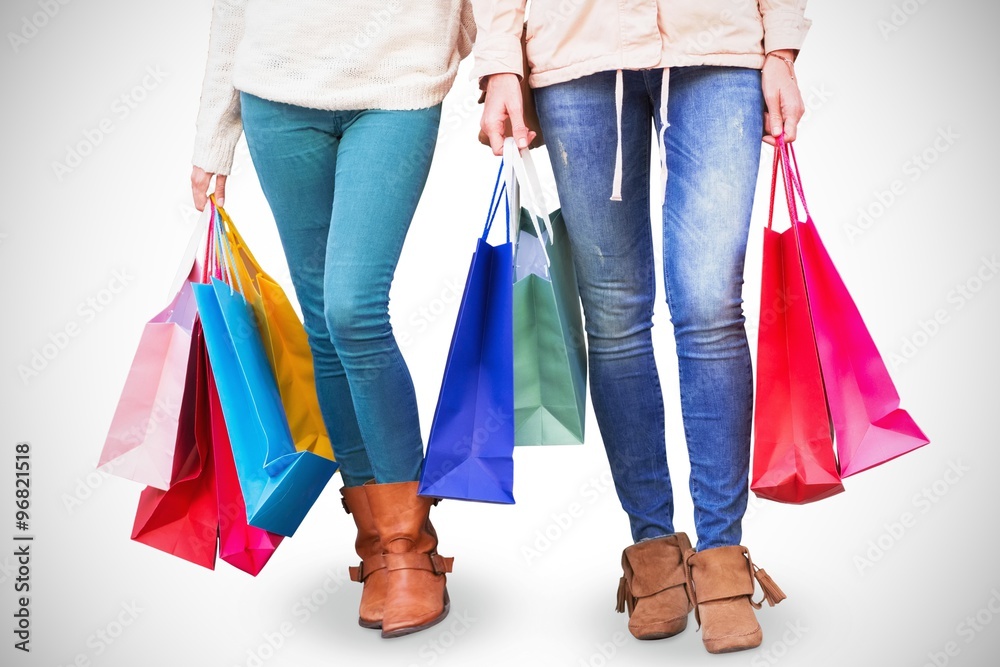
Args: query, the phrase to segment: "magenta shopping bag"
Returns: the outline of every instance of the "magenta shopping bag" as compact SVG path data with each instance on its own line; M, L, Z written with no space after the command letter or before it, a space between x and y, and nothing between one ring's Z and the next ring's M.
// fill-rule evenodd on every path
M806 221L800 221L793 215L807 287L808 297L830 413L833 421L841 476L846 477L881 464L930 442L907 412L900 408L900 399L886 367L856 305L822 243L806 205L793 147L780 140L778 148L786 182L786 192L791 199L797 193L806 215Z

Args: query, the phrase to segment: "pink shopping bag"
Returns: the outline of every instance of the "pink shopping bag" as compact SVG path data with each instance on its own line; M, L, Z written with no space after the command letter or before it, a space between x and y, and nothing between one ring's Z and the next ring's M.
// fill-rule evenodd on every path
M192 328L198 312L190 281L185 281L169 306L149 321L145 326L112 421L98 464L98 469L163 490L169 488L182 399L188 377L188 361L192 348Z
M852 298L824 246L808 211L793 148L779 139L778 151L786 182L786 192L791 199L797 193L806 215L806 221L800 221L793 214L793 226L796 231L805 276L809 302L830 413L833 421L841 476L846 477L881 464L927 444L929 440L906 411L900 408L900 399L883 360Z

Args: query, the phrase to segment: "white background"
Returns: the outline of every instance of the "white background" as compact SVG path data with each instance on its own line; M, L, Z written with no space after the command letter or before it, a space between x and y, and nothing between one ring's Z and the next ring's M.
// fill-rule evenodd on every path
M434 512L443 554L457 557L450 583L452 614L440 627L391 641L355 625L359 586L346 580L346 566L355 562L351 519L341 511L335 478L293 539L286 540L256 580L222 563L211 572L128 540L140 487L93 471L142 327L167 302L169 286L196 218L189 196L190 157L210 20L211 2L146 3L100 0L68 2L42 22L36 0L8 0L0 11L4 119L0 215L0 446L8 472L0 474L0 542L0 662L6 665L332 665L363 661L382 665L921 665L991 665L1000 653L1000 577L997 565L997 286L996 165L997 4L964 0L811 2L807 13L815 23L796 69L810 110L797 145L807 193L819 230L887 359L905 406L933 440L930 446L846 481L846 494L797 508L751 499L744 541L790 597L759 615L766 636L761 650L718 657L707 656L693 625L677 639L635 642L613 609L621 549L629 543L627 520L617 503L592 413L586 446L516 452L516 506L445 503ZM445 106L438 152L398 270L391 313L418 391L424 436L429 427L465 272L483 217L497 162L475 140L479 111L467 61ZM32 444L32 653L14 651L13 450L18 440ZM291 290L272 221L242 144L226 205L262 264ZM669 322L660 297L654 333L667 405L668 451L677 494L677 529L693 532ZM766 175L761 178L744 290L752 346L755 342ZM69 174L53 170L102 123L111 129ZM18 370L73 324L79 328L35 376ZM25 21L45 24L15 48L7 34L25 30ZM123 290L105 293L116 272L128 277ZM879 198L898 180L894 201L879 210ZM151 67L163 80L138 91ZM88 299L106 300L99 313L80 306ZM913 171L913 158L926 152L928 169ZM971 299L956 297L959 284L977 290ZM136 104L126 115L119 100L124 94ZM861 228L858 209L874 212Z

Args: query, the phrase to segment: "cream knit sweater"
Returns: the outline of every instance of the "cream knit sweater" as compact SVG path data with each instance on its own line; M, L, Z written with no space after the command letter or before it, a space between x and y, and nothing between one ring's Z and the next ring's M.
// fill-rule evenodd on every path
M193 164L211 173L228 174L242 130L239 101L239 90L267 99L312 108L334 110L368 109L422 109L441 103L454 81L460 60L470 53L476 29L469 0L214 0L208 58L197 123Z

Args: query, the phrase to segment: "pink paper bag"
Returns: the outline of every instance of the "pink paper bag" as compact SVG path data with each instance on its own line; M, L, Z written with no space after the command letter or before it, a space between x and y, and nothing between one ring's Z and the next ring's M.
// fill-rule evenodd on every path
M185 281L169 306L149 321L145 326L112 421L98 464L98 469L162 490L169 488L182 399L188 377L188 362L192 347L192 328L198 312L190 281Z
M254 576L260 572L282 540L282 536L249 525L244 497L240 486L235 462L217 389L210 372L208 378L208 389L219 514L219 558Z
M881 464L927 444L929 440L906 411L900 408L900 399L883 361L858 309L821 241L807 208L793 149L782 141L779 150L789 195L798 194L806 214L806 221L793 220L803 264L809 301L830 413L833 421L841 476L846 477Z

